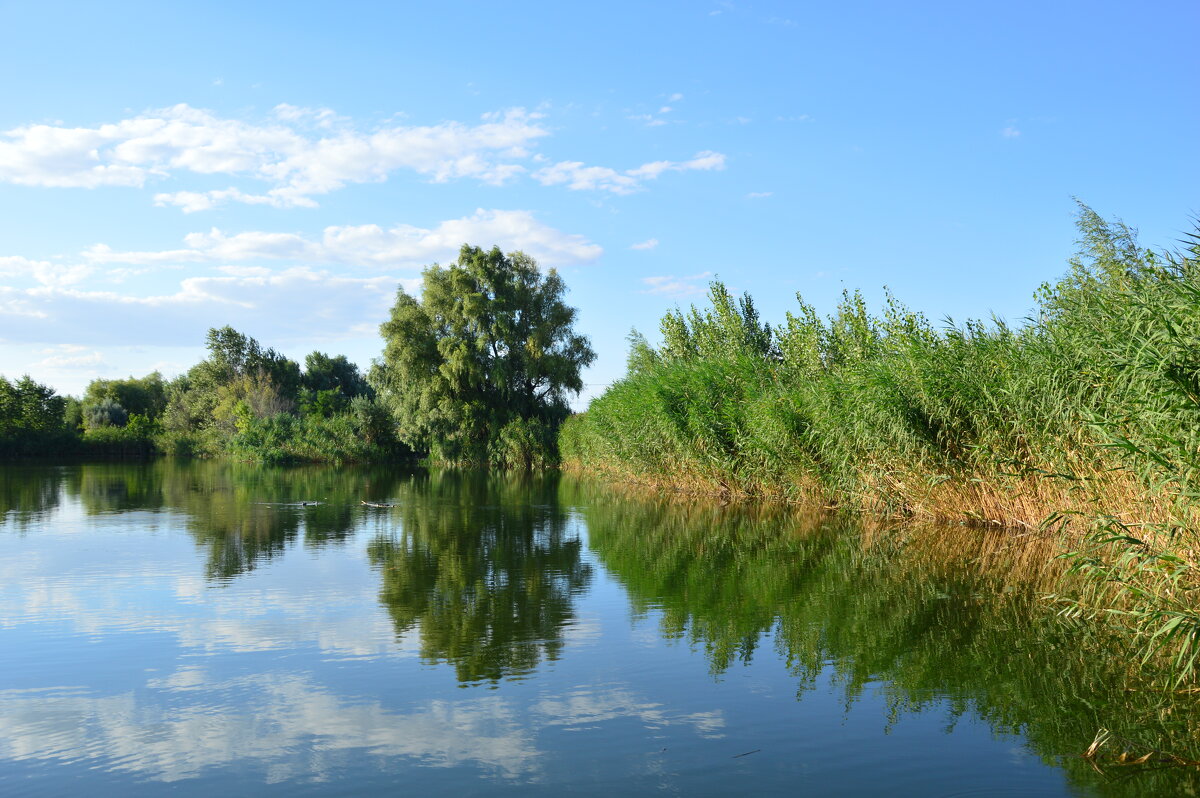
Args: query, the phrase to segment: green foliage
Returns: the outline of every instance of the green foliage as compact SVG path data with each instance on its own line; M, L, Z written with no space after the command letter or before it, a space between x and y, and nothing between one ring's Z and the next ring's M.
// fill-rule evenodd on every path
M239 402L244 402L257 417L263 418L294 409L301 380L300 366L273 350L265 348L254 339L227 326L208 330L207 339L209 356L167 386L167 404L163 422L168 435L188 437L197 443L201 451L217 454L236 429L235 412Z
M76 441L73 429L68 427L65 413L67 402L50 387L37 383L27 375L13 383L0 375L0 456L21 456L53 454L72 451Z
M100 459L142 459L151 457L157 453L156 439L160 430L157 424L142 416L135 414L128 417L128 423L123 426L115 425L99 425L87 428L82 437L83 455Z
M1071 612L1101 610L1124 622L1154 657L1169 649L1181 678L1190 678L1200 657L1200 618L1191 590L1200 584L1196 562L1200 453L1200 234L1188 237L1184 251L1160 256L1138 246L1133 230L1080 208L1080 249L1064 279L1039 291L1036 316L1017 331L997 320L936 327L889 296L883 314L872 314L859 293L848 294L827 320L803 302L779 327L763 326L747 300L735 306L721 283L711 285L709 310L674 311L663 318L659 348L633 335L628 375L564 426L559 442L564 458L585 467L653 481L696 480L742 492L812 498L812 492L842 504L893 511L1030 523L1056 510L1100 518L1095 534L1076 556L1078 570L1094 576L1094 588L1075 599ZM1138 535L1113 534L1114 524L1134 524Z
M107 427L123 427L127 422L129 415L124 407L115 401L106 398L92 404L83 404L83 420L85 429L90 430Z
M538 468L556 464L553 455L556 449L555 442L555 429L540 418L516 418L504 425L489 451L492 463L501 467Z
M102 458L145 458L157 453L156 439L160 431L158 423L145 415L126 413L125 409L111 399L102 398L92 404L83 404L72 398L58 397L52 389L25 377L14 384L0 376L0 457L72 458L79 457Z
M364 395L368 396L373 393L364 376L359 372L358 368L343 355L332 357L320 352L315 351L306 356L304 373L301 377L301 387L314 393L331 392L348 400Z
M395 415L401 438L417 450L428 452L437 461L512 464L553 458L553 432L568 415L567 394L581 391L580 369L592 362L594 355L586 338L573 331L576 311L564 304L565 285L554 269L542 275L533 259L519 252L509 253L463 246L457 262L447 267L435 265L425 270L420 300L400 290L389 320L380 327L386 346L372 373L372 382ZM550 449L536 457L528 454L527 446L548 444ZM516 421L523 422L503 434Z
M89 384L82 400L83 412L86 417L89 408L98 406L106 402L120 406L129 414L137 414L153 419L158 419L166 408L167 402L166 385L160 373L154 372L142 378L112 379L96 379Z
M1146 333L1172 291L1180 311L1197 306L1178 265L1167 269L1136 246L1127 227L1107 225L1086 207L1081 214L1082 249L1062 283L1041 290L1039 320L1017 331L998 321L936 327L889 296L883 314L872 315L860 293L848 293L827 320L799 297L799 308L775 328L761 322L748 296L735 304L721 282L711 284L708 309L669 312L661 322L662 344L656 349L634 332L628 374L563 431L562 446L566 458L644 478L670 474L720 482L750 493L771 492L789 494L814 485L843 502L904 510L920 499L913 491L926 479L987 480L998 486L1015 475L1058 474L1087 477L1125 464L1104 445L1117 428L1136 435L1134 447L1176 441L1178 453L1198 450L1187 414L1168 422L1167 416L1182 411L1157 408L1159 420L1151 420L1145 396L1186 398L1194 383L1192 343L1166 331L1196 329L1184 319L1164 324L1160 348ZM1179 364L1167 371L1128 368L1135 354L1143 360Z
M160 446L169 453L183 456L228 454L240 459L272 464L296 462L352 462L406 459L412 454L396 439L388 411L377 404L360 371L344 357L312 352L306 359L307 370L301 373L297 364L246 336L228 327L208 331L209 357L170 384Z
M240 459L270 464L309 462L372 462L405 459L411 455L390 433L390 426L379 425L378 418L383 409L338 414L328 417L317 415L296 416L285 412L262 418L244 407L237 424L237 431L226 444L228 452Z

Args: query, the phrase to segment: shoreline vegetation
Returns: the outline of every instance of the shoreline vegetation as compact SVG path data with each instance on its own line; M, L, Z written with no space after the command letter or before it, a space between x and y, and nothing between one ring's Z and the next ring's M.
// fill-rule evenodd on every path
M404 461L413 459L412 451L396 438L390 416L356 366L343 357L314 352L307 356L304 367L228 326L209 330L207 338L209 357L169 382L156 372L141 378L92 380L82 397L63 397L26 376L14 382L0 376L0 459L72 460L147 459L159 456L221 457L268 464Z
M1194 488L1200 413L1200 238L1191 239L1187 253L1161 255L1138 247L1134 232L1083 207L1080 214L1081 249L1063 280L1040 287L1034 314L1018 329L1001 320L933 323L888 295L882 314L872 314L860 293L846 292L834 315L823 319L798 295L798 308L777 326L763 322L749 294L735 299L721 281L711 283L707 307L672 311L661 320L659 347L632 331L627 375L566 424L559 438L564 467L626 480L717 495L771 498L868 510L887 515L1037 528L1052 514L1088 513L1135 522L1178 522Z
M1035 310L1020 328L1000 320L933 323L888 295L883 312L873 315L859 292L847 293L833 315L823 318L798 295L798 307L776 326L763 321L749 294L736 299L719 280L711 284L707 307L671 311L662 320L658 347L633 330L627 375L564 425L559 439L564 469L611 479L728 497L742 496L832 506L916 519L1023 528L1054 537L1071 570L1054 599L1064 615L1098 618L1136 637L1146 658L1170 657L1177 686L1194 675L1200 651L1200 612L1191 592L1199 585L1196 499L1200 496L1200 230L1188 235L1180 252L1157 253L1139 246L1134 230L1079 207L1080 249L1064 278L1037 291Z

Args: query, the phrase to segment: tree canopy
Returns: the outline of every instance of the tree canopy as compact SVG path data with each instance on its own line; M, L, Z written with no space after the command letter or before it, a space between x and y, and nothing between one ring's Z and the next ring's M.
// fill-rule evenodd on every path
M573 330L577 310L564 303L565 285L554 269L541 273L534 259L520 252L507 253L464 245L456 262L445 268L436 264L423 271L423 288L419 299L399 290L389 319L380 328L386 346L372 373L372 380L396 416L402 439L442 461L529 464L553 456L556 429L569 414L568 395L582 390L580 370L596 358L587 338Z
M89 428L100 426L124 426L129 417L136 414L149 419L156 419L164 412L167 402L166 384L158 371L141 378L111 379L95 379L88 385L81 403L82 419Z

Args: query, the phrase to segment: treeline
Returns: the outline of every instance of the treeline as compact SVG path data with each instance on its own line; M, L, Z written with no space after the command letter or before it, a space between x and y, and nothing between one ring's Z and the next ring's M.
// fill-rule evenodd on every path
M229 455L239 459L270 463L299 462L362 462L410 458L413 453L396 438L390 412L376 401L375 392L358 368L344 357L315 352L306 357L304 367L228 326L208 331L208 357L177 378L167 381L158 372L139 378L93 380L82 397L62 397L27 376L14 383L0 377L0 455L11 457L147 457L162 453L190 456Z
M205 456L226 455L259 462L375 462L422 457L434 463L531 467L557 464L557 431L570 412L567 396L581 390L580 369L595 359L587 338L573 331L576 311L564 303L565 285L553 269L543 273L529 256L463 245L456 263L426 268L419 299L400 288L389 318L381 327L384 350L366 375L344 357L312 352L301 365L228 326L208 331L208 357L169 382L156 373L140 378L92 381L82 398L64 397L26 377L13 384L0 377L0 457L147 456L157 453Z

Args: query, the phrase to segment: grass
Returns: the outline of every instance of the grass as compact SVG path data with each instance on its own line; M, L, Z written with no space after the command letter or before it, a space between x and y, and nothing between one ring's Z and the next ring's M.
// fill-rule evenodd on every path
M1198 585L1196 500L1200 493L1200 234L1189 235L1180 254L1158 254L1138 246L1134 231L1080 206L1080 249L1064 278L1039 290L1031 318L1017 328L997 319L936 326L890 297L881 312L872 313L858 293L847 293L833 315L824 319L802 300L780 325L763 323L749 295L736 300L719 281L712 284L707 308L670 312L662 321L659 347L633 334L628 374L562 428L560 447L567 468L679 489L833 505L904 516L1052 530L1087 588L1061 597L1067 614L1102 615L1142 639L1146 657L1172 656L1179 680L1193 677L1200 654L1200 617L1191 591Z

